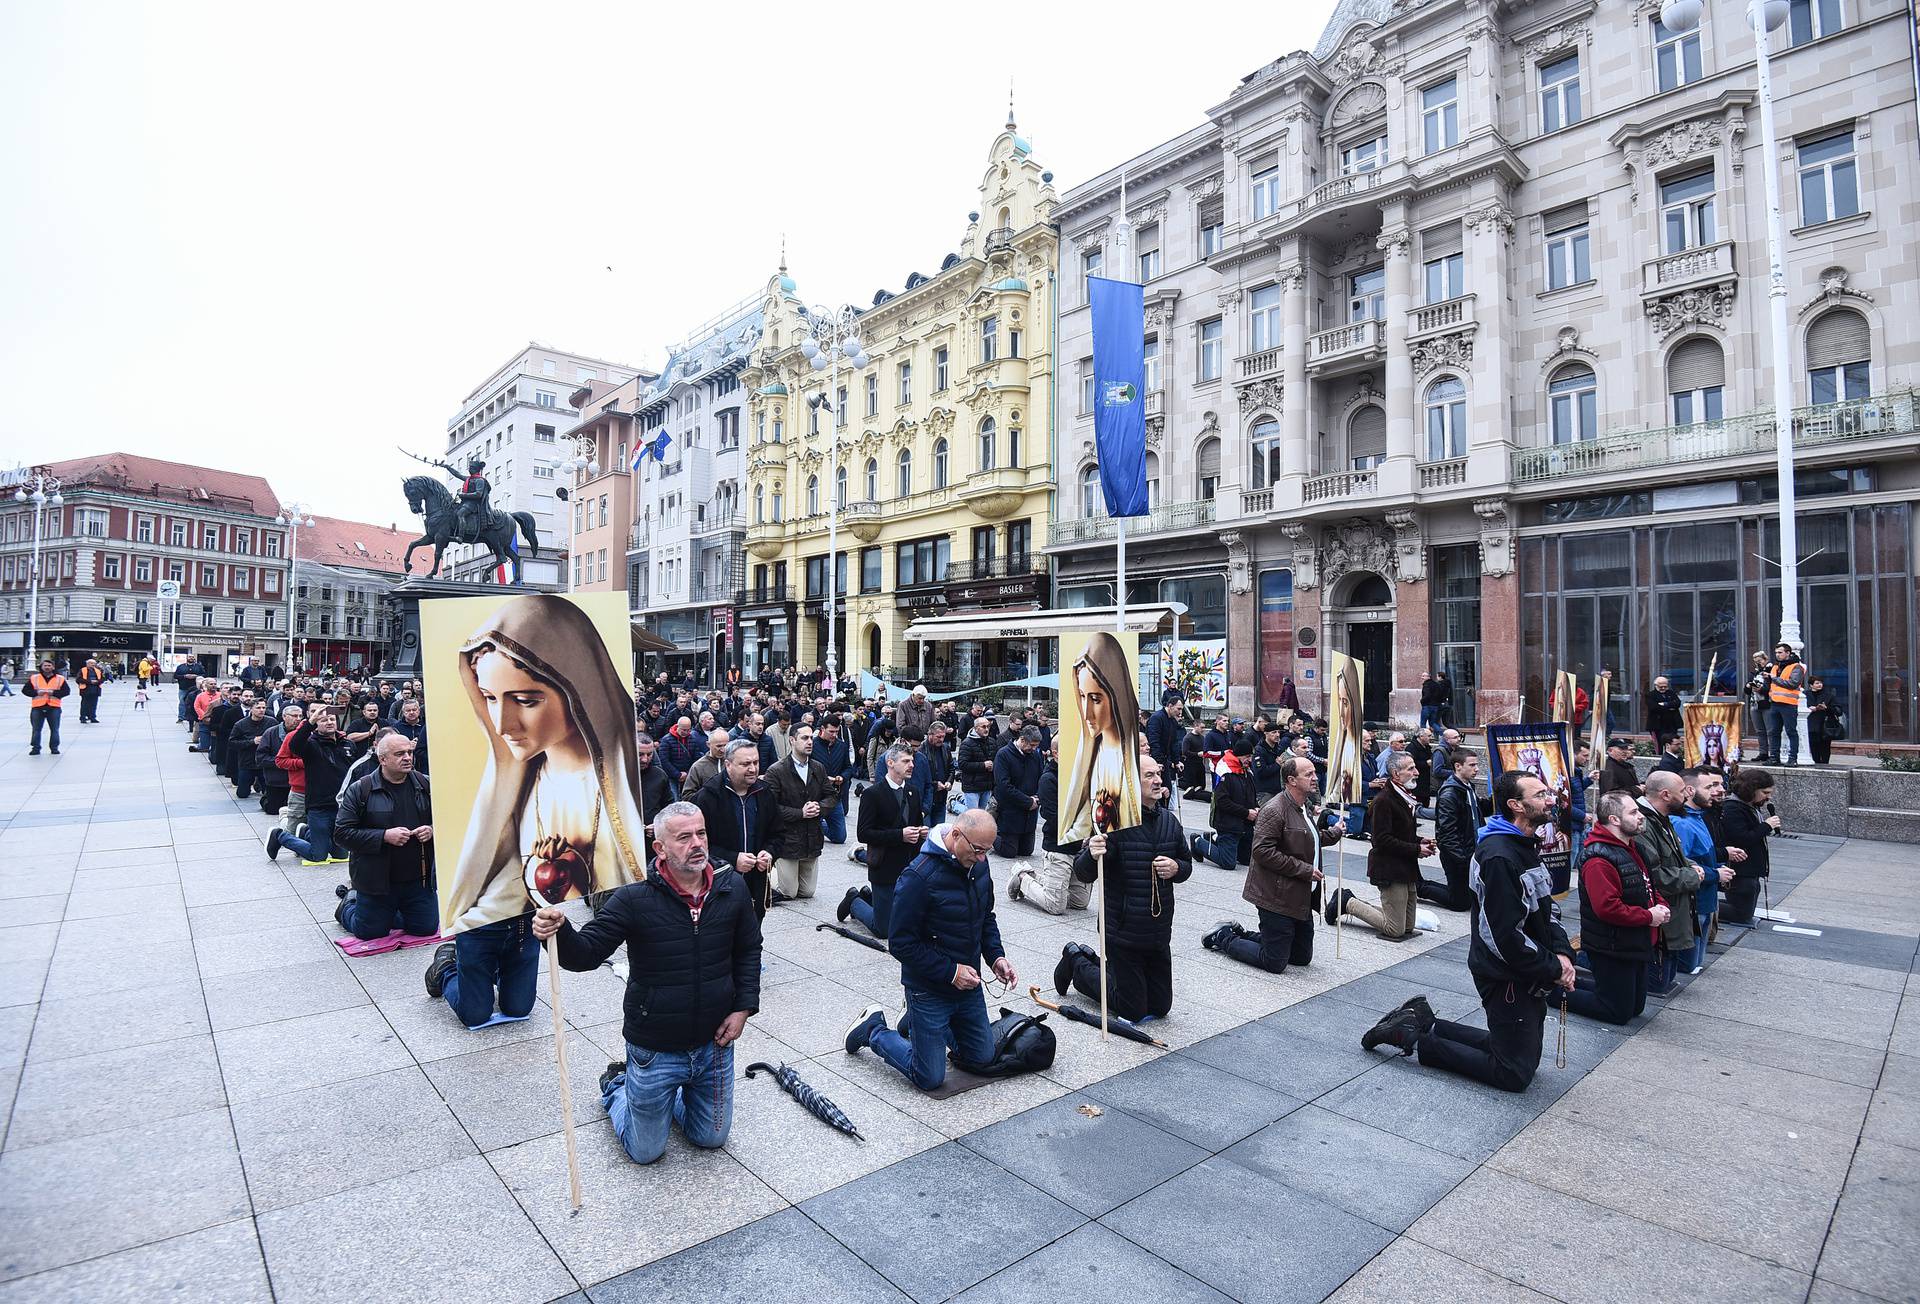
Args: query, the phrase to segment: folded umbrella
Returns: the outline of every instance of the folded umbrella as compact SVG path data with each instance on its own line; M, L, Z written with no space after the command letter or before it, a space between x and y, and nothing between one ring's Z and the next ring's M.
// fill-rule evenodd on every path
M859 1140L865 1139L853 1123L835 1103L803 1081L795 1070L783 1063L777 1067L765 1062L756 1062L746 1067L745 1076L751 1079L758 1070L767 1070L781 1087L816 1117L843 1132Z
M888 948L886 943L854 931L847 927L832 923L822 923L816 924L816 931L828 930L875 950L886 952Z
M1051 1002L1042 997L1038 986L1030 986L1029 991L1032 999L1046 1009L1058 1012L1066 1019L1096 1028L1101 1027L1101 1020L1098 1014L1070 1004ZM1115 1016L1109 1016L1107 1023L1111 1032L1133 1041L1154 1046L1163 1049L1168 1049L1167 1044L1155 1038L1132 1022Z

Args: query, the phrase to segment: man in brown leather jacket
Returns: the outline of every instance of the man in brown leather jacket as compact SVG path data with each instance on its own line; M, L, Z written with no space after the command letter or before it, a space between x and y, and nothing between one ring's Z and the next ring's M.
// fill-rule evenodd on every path
M1241 895L1257 909L1260 930L1253 934L1237 923L1223 922L1202 939L1204 945L1244 964L1281 974L1290 965L1305 966L1311 962L1313 939L1313 900L1323 876L1317 864L1315 819L1307 813L1317 788L1317 774L1310 759L1291 755L1280 762L1284 789L1261 808L1255 824L1252 860ZM1331 844L1340 838L1344 825L1337 820L1317 834L1319 844Z

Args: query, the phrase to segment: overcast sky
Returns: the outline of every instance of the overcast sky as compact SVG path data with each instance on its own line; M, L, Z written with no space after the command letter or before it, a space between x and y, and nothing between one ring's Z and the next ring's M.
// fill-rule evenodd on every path
M0 464L121 450L266 474L280 494L330 514L388 523L405 515L398 444L436 455L461 399L528 340L633 365L659 365L667 342L764 285L786 236L790 268L808 302L865 302L956 249L1013 79L1019 125L1061 191L1199 123L1247 71L1315 40L1334 0L1179 5L577 4L142 4L0 0Z

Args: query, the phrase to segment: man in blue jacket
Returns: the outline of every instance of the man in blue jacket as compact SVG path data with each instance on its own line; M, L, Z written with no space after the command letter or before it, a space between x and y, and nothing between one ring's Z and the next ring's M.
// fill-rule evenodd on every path
M822 816L825 842L843 846L847 841L846 810L851 794L850 784L855 774L851 750L839 715L823 714L817 717L819 721L812 760L822 767L835 791L836 801Z
M1001 942L994 910L992 881L986 855L997 833L993 818L982 810L968 810L951 823L938 826L927 835L922 851L900 876L894 895L887 948L900 963L910 1032L889 1029L882 1005L870 1005L847 1033L844 1044L849 1055L869 1048L921 1090L932 1091L944 1082L948 1047L962 1065L986 1065L993 1056L991 1025L982 985L982 961L1009 988L1019 981Z
M1686 858L1706 871L1693 901L1696 928L1690 973L1698 974L1704 966L1713 916L1718 911L1720 888L1732 882L1733 870L1725 863L1708 814L1722 803L1725 794L1724 777L1718 769L1696 765L1685 770L1682 776L1690 787L1686 805L1669 820Z
M994 759L994 780L995 819L999 831L994 848L995 853L1009 860L1023 860L1032 857L1040 803L1040 781L1044 770L1040 729L1029 724L1021 730L1016 740L1001 747Z

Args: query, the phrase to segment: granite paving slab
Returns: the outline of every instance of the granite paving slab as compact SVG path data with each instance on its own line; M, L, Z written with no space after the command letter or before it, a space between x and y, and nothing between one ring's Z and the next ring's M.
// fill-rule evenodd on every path
M236 1104L403 1067L415 1062L377 1008L358 1007L302 1016L271 1023L225 1030L214 1033L230 1101Z
M1474 1165L1457 1157L1310 1104L1292 1112L1221 1153L1221 1157L1397 1233L1406 1228L1469 1173Z
M341 957L331 957L317 961L207 978L204 982L205 1016L218 1032L371 1004L371 1000Z
M765 1304L773 1294L794 1301L831 1300L838 1304L902 1304L909 1298L797 1209L784 1210L588 1288L591 1304L660 1304L664 1301L700 1300L708 1304Z
M1297 1098L1225 1071L1199 1059L1181 1055L1167 1055L1087 1086L1083 1094L1102 1105L1120 1108L1158 1128L1215 1154L1304 1104Z
M20 1079L6 1141L7 1150L118 1130L130 1121L153 1122L221 1107L227 1102L211 1036L203 1033L168 1041L56 1059L37 1057L27 1063Z
M1475 1163L1483 1162L1571 1085L1574 1071L1553 1071L1549 1060L1526 1093L1508 1093L1454 1074L1423 1068L1417 1061L1375 1052L1385 1061L1370 1071L1316 1099L1323 1108Z
M1208 1157L1211 1153L1122 1110L1107 1108L1078 1093L1057 1099L967 1135L961 1143L1089 1217L1097 1217Z
M492 1151L561 1130L563 1124L558 1112L559 1070L551 1036L477 1047L465 1054L424 1062L423 1072L478 1149ZM569 1075L577 1127L605 1119L597 1079L608 1063L608 1055L583 1034L568 1035Z
M1913 1246L1916 1227L1920 1227L1920 1167L1914 1150L1871 1139L1862 1139L1833 1217L1832 1229L1819 1260L1818 1275L1831 1281L1888 1300L1912 1299L1916 1292Z
M242 1219L54 1269L0 1285L0 1304L102 1304L106 1301L192 1301L196 1304L262 1304L273 1299L252 1220Z
M1098 1223L1088 1223L956 1296L956 1304L1029 1304L1033 1301L1069 1301L1082 1304L1226 1304L1227 1297Z
M726 1148L741 1164L788 1202L799 1203L909 1156L942 1144L948 1138L817 1060L794 1066L806 1083L832 1100L858 1128L864 1140L852 1138L819 1121L763 1072L735 1082L734 1126ZM736 1052L737 1077L751 1061Z

